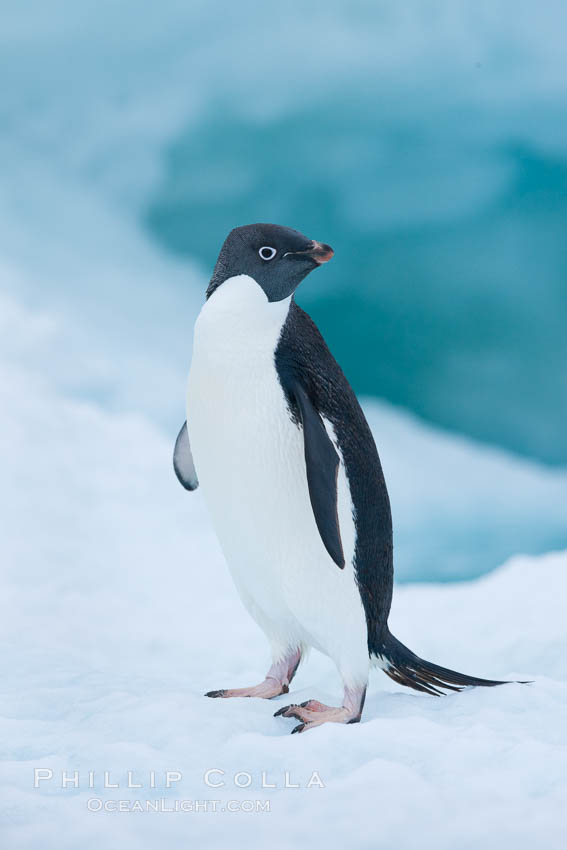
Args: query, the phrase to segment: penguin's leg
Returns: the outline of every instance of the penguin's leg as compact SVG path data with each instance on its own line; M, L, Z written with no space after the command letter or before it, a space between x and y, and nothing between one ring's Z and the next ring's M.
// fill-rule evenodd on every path
M255 697L269 699L289 692L289 686L300 663L302 652L301 647L293 649L274 653L274 660L263 682L255 686L244 688L213 690L208 692L204 695L212 698Z
M362 685L352 686L345 685L344 690L343 705L339 707L331 707L314 700L309 700L298 705L294 704L284 707L275 712L274 717L280 716L293 718L302 721L292 729L292 734L301 732L328 722L344 723L348 724L360 721L364 704L366 691L366 684Z
M298 719L300 723L292 729L292 733L302 732L328 722L351 724L359 722L362 716L370 668L370 661L366 644L356 640L347 645L347 641L351 631L349 623L345 622L343 628L338 627L337 631L341 639L341 643L332 647L328 645L328 653L334 660L342 680L344 691L342 705L337 707L325 705L316 700L307 700L299 705L293 704L281 708L273 715Z

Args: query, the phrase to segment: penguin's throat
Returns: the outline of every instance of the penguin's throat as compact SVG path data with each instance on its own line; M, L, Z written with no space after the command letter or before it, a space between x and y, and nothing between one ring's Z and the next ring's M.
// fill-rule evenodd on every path
M228 279L216 289L203 306L195 324L194 352L207 351L210 355L221 354L228 357L243 348L253 351L258 350L274 352L290 307L291 296L278 302L269 302L261 286L252 278L246 275L239 275Z

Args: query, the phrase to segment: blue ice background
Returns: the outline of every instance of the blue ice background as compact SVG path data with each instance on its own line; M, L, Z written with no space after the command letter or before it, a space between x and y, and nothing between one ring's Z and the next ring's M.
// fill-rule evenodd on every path
M567 61L564 48L565 6L552 0L541 7L522 2L291 2L273 8L261 3L164 2L143 8L133 2L35 2L3 9L0 33L0 255L3 289L29 308L58 316L55 348L40 366L61 391L115 411L139 411L174 436L183 416L183 386L189 358L192 322L220 242L229 227L253 220L280 221L333 244L337 257L303 287L298 300L313 314L358 393L391 402L439 429L439 440L447 430L541 464L563 466L567 460L566 412L567 296ZM402 566L397 575L421 579L477 575L516 551L541 551L566 545L558 518L556 481L531 521L525 505L514 522L515 492L502 486L508 528L481 534L485 521L471 520L468 556L459 567L443 571L434 556L450 542L453 529L440 512L432 529L416 514L415 528L427 536L428 557ZM461 482L483 498L472 461Z

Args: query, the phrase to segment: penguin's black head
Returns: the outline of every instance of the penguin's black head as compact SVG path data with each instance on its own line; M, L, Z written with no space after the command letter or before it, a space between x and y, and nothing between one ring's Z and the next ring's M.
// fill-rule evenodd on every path
M207 298L227 279L240 275L247 275L255 280L262 288L269 302L279 301L290 296L309 272L331 259L333 251L329 246L309 239L291 228L270 224L259 223L236 228L230 232L222 247L210 282L206 292Z

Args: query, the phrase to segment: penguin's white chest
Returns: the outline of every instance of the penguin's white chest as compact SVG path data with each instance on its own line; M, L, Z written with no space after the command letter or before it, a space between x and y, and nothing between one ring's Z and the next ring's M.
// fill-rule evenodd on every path
M328 652L329 619L345 608L355 610L358 623L362 607L354 579L352 561L354 553L355 535L349 488L342 462L339 474L339 520L346 563L344 571L338 568L325 550L315 522L308 491L302 431L290 418L285 396L277 374L274 355L289 308L289 300L269 304L261 288L248 276L239 276L224 282L205 304L195 325L194 348L188 388L187 423L196 471L222 547L243 602L262 627L276 640L291 634Z

